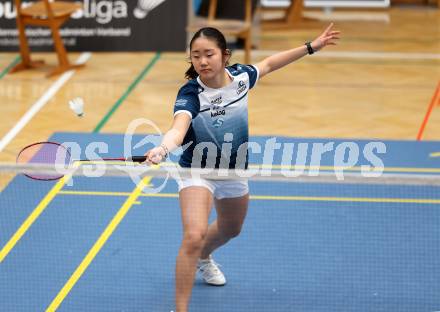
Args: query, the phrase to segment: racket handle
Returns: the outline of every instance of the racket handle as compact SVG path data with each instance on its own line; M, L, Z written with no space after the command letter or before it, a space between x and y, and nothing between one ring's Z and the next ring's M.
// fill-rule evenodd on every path
M127 157L127 161L137 162L142 163L140 162L145 162L146 160L146 156L133 156L128 158Z

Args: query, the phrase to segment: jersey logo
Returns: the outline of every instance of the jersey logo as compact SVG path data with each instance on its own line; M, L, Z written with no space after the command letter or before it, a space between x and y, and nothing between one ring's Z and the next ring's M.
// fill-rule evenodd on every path
M211 115L212 118L222 115L224 116L225 115L225 111L224 109L222 110L218 110L213 112L212 110Z
M220 94L220 96L212 100L211 99L211 104L215 104L217 105L222 103L222 97Z
M212 122L212 126L215 128L218 128L222 126L224 122L225 121L221 118L219 118L217 119Z
M223 116L226 115L226 112L224 108L217 104L213 104L210 108L211 118L212 118L223 115ZM215 100L215 101L219 99L220 99L221 102L221 95L220 97Z
M187 102L187 100L185 99L179 99L175 102L175 106L185 106Z
M246 83L245 85L244 81L240 80L238 84L237 95L239 95L246 90Z

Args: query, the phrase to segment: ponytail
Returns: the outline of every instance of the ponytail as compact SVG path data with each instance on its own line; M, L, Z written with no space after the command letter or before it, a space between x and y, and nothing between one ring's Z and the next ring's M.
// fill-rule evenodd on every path
M198 78L198 74L195 69L192 63L191 64L191 65L185 73L185 77L187 80L191 80L196 78L197 76Z

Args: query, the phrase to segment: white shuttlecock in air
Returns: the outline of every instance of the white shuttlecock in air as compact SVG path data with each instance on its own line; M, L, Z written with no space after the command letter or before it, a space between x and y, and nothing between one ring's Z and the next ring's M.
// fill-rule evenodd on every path
M84 114L84 101L82 98L78 97L77 98L70 100L69 103L70 108L74 111L77 116L82 117Z
M158 6L166 0L138 0L138 4L134 11L134 14L136 18L141 19L145 18L151 10L152 10Z

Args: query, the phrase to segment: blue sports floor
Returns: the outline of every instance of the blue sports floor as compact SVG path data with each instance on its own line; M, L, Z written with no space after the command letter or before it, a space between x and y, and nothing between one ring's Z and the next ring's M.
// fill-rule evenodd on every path
M440 311L440 188L420 186L250 182L252 200L242 234L214 254L215 258L222 266L228 281L225 287L205 286L200 279L196 279L190 310L202 312L251 311L306 311L339 312L344 311L429 312ZM175 182L169 182L159 194L136 193L134 182L126 178L73 178L73 185L56 182L38 182L17 175L0 193L0 311L41 311L45 310L76 311L174 311L174 265L181 237L180 213ZM384 141L387 151L379 155L385 165L386 172L425 173L440 174L440 142ZM49 140L58 142L75 141L83 148L95 141L105 142L109 148L105 156L122 156L124 136L117 134L55 133ZM334 143L335 148L345 140L331 139L303 139L280 137L278 143ZM334 165L334 152L323 153L321 165L327 171ZM368 141L346 140L358 144L361 155L352 171L367 163L361 152ZM250 164L260 164L269 158L251 153ZM270 137L253 137L251 141L264 145ZM281 156L276 149L274 158L277 165L281 162ZM150 183L154 186L161 182L154 178ZM144 150L140 149L133 154L143 154ZM135 136L139 142L143 136Z

